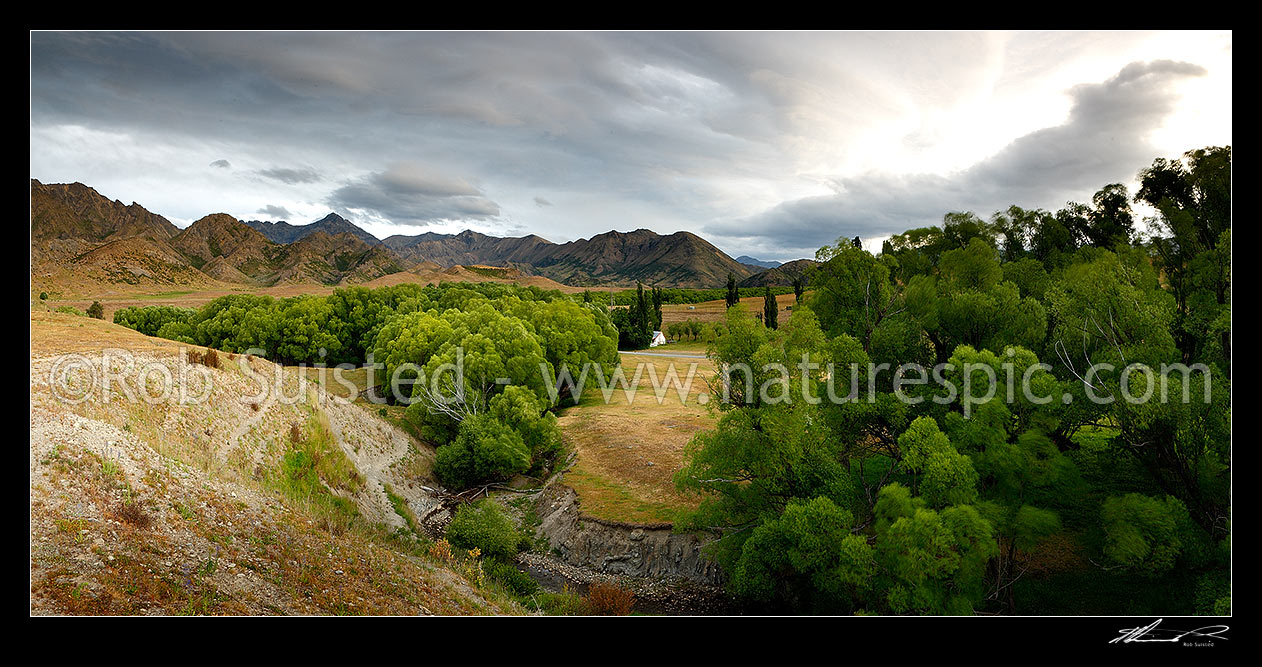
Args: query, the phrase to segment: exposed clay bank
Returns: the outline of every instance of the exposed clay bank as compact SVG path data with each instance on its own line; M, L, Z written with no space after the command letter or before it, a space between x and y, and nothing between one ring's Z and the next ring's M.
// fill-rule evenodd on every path
M536 498L536 510L541 519L540 529L561 562L604 574L651 578L682 578L696 583L720 587L726 578L720 568L701 552L710 539L701 535L673 533L671 524L638 525L600 519L581 514L576 493L568 487L554 484Z

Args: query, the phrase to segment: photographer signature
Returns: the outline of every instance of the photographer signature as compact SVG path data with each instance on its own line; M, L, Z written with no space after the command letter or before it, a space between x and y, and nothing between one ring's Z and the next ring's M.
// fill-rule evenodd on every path
M1120 636L1113 639L1108 643L1158 642L1178 643L1186 637L1218 639L1229 639L1219 634L1227 631L1229 627L1225 625L1218 625L1206 626L1193 630L1184 631L1169 629L1162 629L1158 627L1164 619L1158 619L1152 623L1143 627L1123 629Z

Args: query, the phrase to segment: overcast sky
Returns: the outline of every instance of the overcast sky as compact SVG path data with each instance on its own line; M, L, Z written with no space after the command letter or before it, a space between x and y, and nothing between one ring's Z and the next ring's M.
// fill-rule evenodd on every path
M783 261L812 255L822 245L857 235L871 242L912 227L939 223L947 211L971 210L985 217L1012 204L1054 210L1114 182L1132 184L1140 168L1197 147L1231 144L1231 32L1013 33L986 32L666 33L180 33L35 33L31 35L31 177L47 183L82 181L110 198L139 203L183 226L211 212L304 224L336 211L378 236L476 230L501 236L534 233L558 243L614 230L693 231L731 254Z

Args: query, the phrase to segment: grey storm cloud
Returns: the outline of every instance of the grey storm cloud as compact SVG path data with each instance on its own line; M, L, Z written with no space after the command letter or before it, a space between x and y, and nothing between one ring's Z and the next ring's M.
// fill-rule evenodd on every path
M414 163L400 163L364 178L344 185L333 192L328 203L335 208L360 210L395 224L422 226L434 222L450 220L486 220L500 215L500 207L488 198L477 188L463 179L443 173L435 168Z
M280 167L257 171L259 175L288 184L316 183L322 180L320 174L312 168L278 168Z
M552 202L542 197L536 196L534 199L535 204L540 207L546 207L553 206Z
M986 217L1013 204L1028 208L1056 209L1072 198L1083 199L1109 183L1129 180L1155 156L1147 140L1147 132L1172 110L1175 100L1173 85L1181 79L1205 74L1199 66L1171 61L1132 63L1104 83L1079 85L1068 91L1073 101L1069 117L1063 125L1042 129L1016 139L994 155L962 171L950 175L873 173L831 180L835 194L784 202L762 213L743 219L706 225L702 231L741 247L760 249L767 256L811 256L815 249L843 238L872 238L939 223L946 212L971 211Z
M739 35L605 34L559 33L542 36L530 33L276 33L37 33L32 36L32 113L40 122L84 123L121 129L143 126L147 134L171 132L268 145L310 146L314 135L325 149L380 159L381 153L421 149L438 160L458 159L476 171L557 186L578 182L652 184L653 175L640 176L645 166L669 162L684 170L728 168L730 160L715 154L736 149L758 156L772 155L776 124L749 120L766 116L767 95L747 77L746 65L727 62L732 57L752 58Z
M287 220L291 219L295 216L283 206L268 205L258 210L256 212L278 220Z
M224 159L220 159L214 161L209 164L209 166L220 168L231 168L231 164L228 160Z

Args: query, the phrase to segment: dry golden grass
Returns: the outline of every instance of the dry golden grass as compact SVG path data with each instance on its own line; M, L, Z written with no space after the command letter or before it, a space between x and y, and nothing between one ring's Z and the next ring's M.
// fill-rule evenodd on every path
M663 305L663 327L671 323L692 320L707 322L723 321L726 314L726 305L723 299L692 304L681 304ZM784 323L793 313L788 308L796 305L796 299L793 293L776 295L778 310L778 322ZM741 303L751 315L763 313L763 296L742 297Z
M583 512L600 518L639 523L674 522L682 512L696 508L699 499L676 492L672 477L683 465L683 451L695 433L716 427L717 419L698 398L709 391L706 381L715 373L711 360L694 358L706 352L705 342L686 340L644 351L651 354L622 353L621 358L628 384L633 379L637 363L644 367L633 403L628 402L622 389L614 391L608 404L597 386L587 387L581 405L566 409L558 421L567 442L578 454L574 464L563 480L577 492ZM720 300L696 304L663 306L663 324L694 319L709 322L723 321L726 313L725 302ZM668 370L672 364L681 382L686 382L686 374L693 363L697 371L683 401L674 385L666 384ZM793 294L777 296L781 324L791 317L796 300ZM763 297L744 297L741 302L750 314L762 312ZM649 369L657 373L658 386L667 387L659 403ZM682 354L678 357L655 356L665 354Z
M214 492L179 489L174 504L158 504L152 525L121 522L113 527L108 548L114 558L87 572L74 556L89 546L76 523L67 530L50 531L33 558L42 561L31 582L31 595L41 612L74 615L170 614L175 615L314 614L345 615L409 615L421 613L456 615L521 613L509 604L480 597L451 576L392 544L385 535L359 531L333 536L300 513L259 520L258 512ZM187 559L183 552L191 542L213 546L206 554ZM235 572L248 573L249 585L237 585ZM69 475L84 492L90 484L81 477ZM96 533L104 532L97 524L83 522ZM41 512L33 521L47 520ZM189 514L182 517L175 505Z
M356 400L364 400L368 382L368 369L363 367L351 369L340 369L332 367L321 368L310 366L296 368L305 376L307 380L321 385L327 392L335 396L348 399L354 394ZM380 371L376 376L380 379Z
M447 282L487 282L510 283L526 286L535 286L545 290L558 290L564 293L581 293L585 288L568 286L542 276L521 275L518 270L482 265L470 265L445 268L433 268L417 267L411 270L387 275L362 284L370 288L409 283L424 284ZM489 272L503 271L504 275L487 274ZM469 269L482 269L482 272Z
M58 354L98 352L106 348L118 348L138 352L168 352L173 354L184 348L195 347L177 342L148 336L107 321L76 315L32 310L30 314L30 340L32 358Z
M211 280L203 285L147 285L105 284L89 281L53 282L32 280L32 311L51 311L57 307L69 305L84 311L95 301L100 300L105 310L105 320L112 321L114 311L133 306L167 305L186 308L196 308L222 296L245 293L270 296L278 299L302 295L330 295L338 286L315 284L285 284L268 287L250 286ZM464 281L512 283L576 295L590 288L597 291L604 288L571 287L541 276L522 275L506 278L487 275L458 266L447 268L417 268L412 270L386 275L361 285L370 288L410 283L421 284ZM693 319L706 322L721 321L726 311L725 303L722 299L694 304L663 306L663 325ZM787 308L797 303L793 293L776 296L779 309L778 321L783 322L793 313ZM740 299L750 313L762 313L763 296L752 296ZM42 291L49 295L48 301L39 301L37 295Z
M701 401L709 398L706 380L715 373L710 360L682 357L659 357L625 353L621 360L628 385L633 381L637 364L644 365L633 402L629 402L621 388L614 390L607 404L598 386L587 387L581 405L565 409L558 421L567 443L577 451L577 459L563 481L577 491L583 513L614 520L646 523L676 520L681 511L695 508L697 499L677 493L671 476L682 467L684 447L698 431L715 427L715 419ZM667 372L673 363L680 384L686 384L689 367L695 365L696 373L682 401L677 386L667 384ZM659 404L649 369L656 373L664 394ZM652 351L686 348L688 354L696 354L696 345L660 347Z

